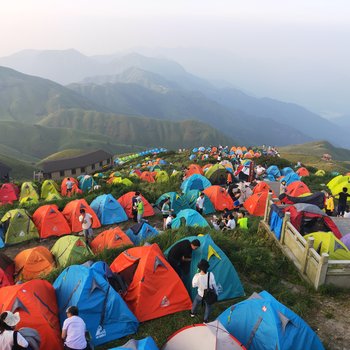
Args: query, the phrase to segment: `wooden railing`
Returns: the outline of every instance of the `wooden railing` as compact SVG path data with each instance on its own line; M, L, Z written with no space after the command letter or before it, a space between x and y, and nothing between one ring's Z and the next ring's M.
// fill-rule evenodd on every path
M271 210L271 206L274 202L271 193L269 193L264 218L260 223L264 228L276 241L283 252L294 264L302 277L317 289L322 285L327 284L332 284L339 287L346 288L350 288L350 260L329 260L329 255L325 253L320 255L314 248L314 238L310 237L307 241L290 222L290 215L287 211L284 216L279 240L271 230L269 224L269 218Z

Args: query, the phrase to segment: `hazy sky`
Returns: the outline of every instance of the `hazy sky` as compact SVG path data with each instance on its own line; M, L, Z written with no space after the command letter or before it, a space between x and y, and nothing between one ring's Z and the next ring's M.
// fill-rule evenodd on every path
M61 49L74 48L88 55L113 53L141 48L144 53L165 55L176 60L191 72L212 79L226 79L235 85L259 96L267 96L302 104L316 111L332 115L345 113L350 114L350 0L154 0L0 0L0 57L25 49Z

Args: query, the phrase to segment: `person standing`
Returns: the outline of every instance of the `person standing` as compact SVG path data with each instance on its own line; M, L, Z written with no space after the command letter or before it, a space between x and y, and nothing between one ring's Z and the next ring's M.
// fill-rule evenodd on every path
M137 222L137 199L140 195L140 192L136 191L133 197L132 198L132 213L133 221L136 222Z
M81 208L80 211L79 222L83 223L82 224L83 233L85 238L85 241L88 246L89 243L89 238L93 236L93 232L92 228L93 222L93 217L88 213L86 213L85 209Z
M205 194L202 192L201 192L199 197L197 198L196 203L196 211L200 213L202 216L204 208Z
M73 182L70 177L68 177L66 182L67 196L67 197L71 197L72 193L73 186Z
M350 197L350 195L346 192L349 190L345 187L344 187L341 192L337 195L335 195L339 197L338 205L337 209L338 213L339 216L343 216L345 211L347 202L347 198Z
M15 326L20 322L20 316L18 312L14 313L10 311L6 311L0 314L0 350L12 350L15 344L14 340L17 339L17 344L24 349L28 348L29 344L25 338L17 331L15 331Z
M142 219L144 212L144 204L141 197L139 197L141 196L137 197L137 221L139 224L142 220Z
M167 228L166 221L170 214L171 214L170 203L170 199L171 198L167 197L164 202L161 209L162 214L163 218L163 230L166 230Z
M193 302L190 315L191 317L195 317L197 308L199 304L203 303L205 307L204 318L204 323L208 322L212 306L208 304L204 297L204 291L207 289L214 289L218 296L218 289L216 283L214 274L211 272L207 272L210 266L207 260L203 259L197 265L199 272L194 275L192 282L192 287L197 289L197 294Z
M326 197L325 205L326 213L328 216L332 216L334 211L334 200L332 195L327 192L326 193L325 195Z
M86 338L85 336L86 328L85 322L78 315L78 308L75 306L71 306L66 309L67 318L64 322L62 328L62 332L61 336L64 341L64 350L87 350L88 348Z
M182 280L187 274L188 274L192 258L192 252L200 247L200 242L198 239L194 239L192 242L187 239L184 239L173 246L169 251L167 259L170 264L177 273Z

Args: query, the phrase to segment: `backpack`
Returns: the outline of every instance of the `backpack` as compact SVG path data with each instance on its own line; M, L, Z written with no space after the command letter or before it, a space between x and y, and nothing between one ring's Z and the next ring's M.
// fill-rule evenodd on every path
M207 289L204 290L203 300L209 305L211 305L217 302L217 296L216 292L214 288L210 288L210 281L209 283L210 277L210 272L208 272L208 280Z

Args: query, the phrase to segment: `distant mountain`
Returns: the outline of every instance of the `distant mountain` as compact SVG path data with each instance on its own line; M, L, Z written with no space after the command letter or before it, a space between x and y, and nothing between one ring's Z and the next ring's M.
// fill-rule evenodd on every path
M221 105L215 101L208 98L201 92L181 89L171 89L169 85L161 92L154 89L149 89L140 84L112 83L100 84L87 83L83 84L72 84L67 86L92 102L117 114L126 114L170 120L180 120L195 119L206 123L214 127L243 144L258 144L271 143L281 145L310 141L312 138L293 128L282 124L269 118L258 118L254 116L248 115L241 111L233 110ZM151 77L148 73L145 79L140 80L145 81Z
M48 114L57 110L68 108L95 109L96 110L105 111L105 109L95 105L80 95L58 84L48 80L20 73L12 69L0 67L0 120L11 120L29 122L33 122L38 121Z
M343 116L331 119L332 123L333 123L344 129L348 130L347 131L347 133L350 128L350 115L345 115Z
M180 147L194 147L194 146L220 143L225 145L234 144L235 140L223 134L217 130L203 123L191 120L186 120L179 122L134 117L122 116L91 111L76 110L72 109L53 113L41 122L41 125L53 127L67 128L71 130L77 129L95 133L101 135L105 135L111 139L118 140L118 143L130 145L139 145L145 147L159 147L160 145L171 149L176 149Z

